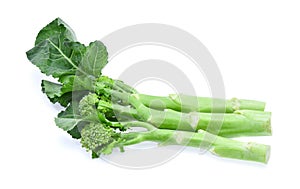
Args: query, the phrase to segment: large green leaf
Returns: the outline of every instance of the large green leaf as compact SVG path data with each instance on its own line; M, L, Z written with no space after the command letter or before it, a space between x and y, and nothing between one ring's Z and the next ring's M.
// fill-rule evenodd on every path
M72 74L73 76L77 71L85 73L77 67L82 60L83 55L85 54L86 48L83 44L76 42L76 38L74 33L68 25L64 23L61 19L57 18L41 30L38 35L35 42L35 46L30 50L26 52L27 58L43 72L47 75L51 75L56 78L66 75Z
M62 19L57 18L41 30L38 35L35 42L35 46L30 50L26 52L28 59L41 70L41 72L52 76L56 78L62 77L66 75L80 75L91 76L95 78L101 76L101 72L103 68L107 63L107 59L108 55L106 48L102 42L98 41L92 42L88 47L76 41L75 35L71 28L61 20Z
M38 34L36 38L35 45L36 45L47 39L55 37L56 38L62 38L62 37L69 40L70 41L76 41L76 37L74 32L73 31L62 19L58 18L57 18L54 20L42 29Z
M81 73L86 73L77 67L81 61L84 54L86 50L85 46L77 42L72 42L67 40L63 37L57 38L54 36L39 43L33 48L27 52L27 58L43 72L47 75L51 75L56 78L58 78L64 75L68 75L70 74L75 75L78 70L80 74Z

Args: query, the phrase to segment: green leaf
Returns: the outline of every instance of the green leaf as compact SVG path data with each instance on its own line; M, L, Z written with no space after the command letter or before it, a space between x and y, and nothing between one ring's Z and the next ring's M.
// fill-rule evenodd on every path
M92 159L99 158L99 156L96 152L92 151L92 156L91 154L92 158Z
M75 91L74 86L74 81L75 75L65 75L61 77L60 77L58 81L61 83L62 83L61 92L61 93L65 93Z
M81 138L81 134L77 126L74 127L74 128L68 131L67 131L72 137L72 138L76 139L80 139Z
M86 47L78 42L76 42L76 38L74 33L70 27L65 23L61 19L57 18L41 30L38 35L35 42L35 47L30 50L26 52L28 59L41 70L41 72L47 75L51 75L56 78L59 78L65 75L81 75L97 77L101 76L101 72L103 68L107 63L108 55L106 48L102 42L98 41L93 42L87 47Z
M73 31L64 21L59 18L57 18L54 20L42 29L38 34L36 38L35 45L36 45L43 41L52 37L60 38L63 37L66 39L68 39L70 41L76 41L76 37L74 32Z
M42 80L41 86L42 88L42 92L46 94L49 99L52 99L58 96L61 96L61 90L62 86L63 85L59 84L45 80Z
M70 104L65 110L64 110L60 112L57 116L59 118L78 118L79 116L78 110L77 106L79 106L75 103Z
M61 128L66 131L70 131L76 126L77 126L80 121L82 121L82 119L80 119L78 114L77 113L76 108L74 108L74 104L70 104L65 110L60 112L55 120L56 125L60 128Z
M61 104L61 105L65 107L72 101L80 100L82 97L88 93L89 88L92 88L92 81L88 80L88 78L84 77L79 77L72 75L65 75L67 76L63 76L58 80L63 84L60 84L45 80L42 80L42 90L47 96L52 103L56 103L57 102ZM84 85L86 86L81 86Z
M59 97L57 97L53 99L53 103L54 103L58 102L61 106L65 107L69 105L68 104L73 100L73 95L70 91L69 93L66 93Z
M38 35L35 42L35 47L30 50L26 52L28 59L41 70L41 72L47 75L51 75L56 78L66 75L72 74L73 76L78 71L85 74L82 70L78 68L79 63L81 62L84 54L85 54L86 48L83 44L76 42L76 38L74 33L70 27L61 20L62 19L57 18L41 30Z
M69 88L67 91L67 86L66 86L52 82L46 80L42 80L42 85L41 83L42 89L42 91L46 94L48 98L52 103L56 103L57 102L61 104L62 106L66 107L72 100L72 96L73 96L72 92L72 88Z
M74 102L68 106L65 110L60 112L57 117L60 118L71 118L69 119L75 118L79 118L79 115L77 106L76 102ZM71 129L67 131L72 137L72 138L76 139L80 139L81 138L81 134L80 132L85 125L89 123L81 120L78 124ZM59 126L58 124L57 126Z
M85 72L78 68L78 65L81 61L86 49L85 46L77 42L71 42L62 37L60 38L51 37L51 38L45 40L38 44L33 48L26 53L29 60L41 70L41 72L47 75L51 75L56 78L58 78L64 75L75 75L77 71L85 74Z
M73 129L80 121L82 121L81 119L71 118L55 118L55 122L57 126L65 131L69 131Z
M107 64L108 60L108 54L105 46L102 42L98 41L97 41L90 43L83 58L80 68L86 72L87 73L97 78L101 76L101 72L104 66Z

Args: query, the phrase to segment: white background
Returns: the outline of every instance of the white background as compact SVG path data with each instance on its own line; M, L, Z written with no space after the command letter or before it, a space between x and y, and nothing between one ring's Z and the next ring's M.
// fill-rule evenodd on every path
M300 1L264 1L260 0L246 1L237 0L219 1L146 1L73 1L32 1L12 1L1 1L0 8L1 33L0 37L1 67L1 125L0 188L122 188L208 188L266 188L276 187L299 188L299 174L300 164L299 139L300 127L298 119L300 114L299 103L300 24ZM56 17L62 17L76 32L78 40L85 43L101 38L113 31L129 25L141 23L162 23L176 26L194 35L207 47L214 57L222 73L228 98L234 97L263 100L267 102L267 110L272 111L273 137L250 139L272 145L271 157L268 165L264 165L221 159L208 154L199 155L197 150L188 149L172 160L158 167L144 170L131 170L117 167L98 159L93 161L86 152L80 148L80 144L54 125L53 118L59 110L59 106L53 106L40 91L40 80L45 77L32 65L26 59L25 52L32 47L37 31ZM113 75L113 68L105 74Z

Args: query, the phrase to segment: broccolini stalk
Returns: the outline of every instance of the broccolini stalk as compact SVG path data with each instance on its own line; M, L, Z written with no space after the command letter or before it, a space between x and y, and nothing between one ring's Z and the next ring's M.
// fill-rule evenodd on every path
M156 110L146 107L139 99L139 95L133 93L129 98L129 102L134 108L128 106L124 106L101 100L97 105L99 111L109 112L117 118L121 120L131 119L136 119L140 121L148 122L158 128L176 130L191 131L206 130L214 134L226 137L251 136L264 136L271 135L271 124L270 120L271 114L270 112L266 112L250 110L238 110L230 114L193 112L187 113L183 113L168 109L163 110L165 111Z
M184 112L204 112L211 113L209 112L220 113L232 113L237 110L251 110L264 111L265 106L265 102L251 100L239 99L235 98L228 100L211 98L207 97L199 97L180 94L171 94L168 96L155 96L144 94L138 93L135 89L128 85L118 80L114 80L106 76L101 76L96 82L95 90L99 95L105 94L111 96L114 102L121 100L124 105L129 104L128 95L133 94L137 94L139 99L141 103L150 108L159 110L170 109L177 111ZM104 85L106 87L105 90L103 89ZM121 91L124 94L120 94Z
M130 120L121 122L117 121L111 121L105 118L105 113L110 112L104 107L108 107L111 105L106 102L99 100L96 94L91 93L82 99L79 104L79 112L83 119L88 120L96 114L97 114L100 119L98 122L94 120L83 128L81 131L81 140L82 146L91 151L98 156L102 154L110 154L113 148L118 147L123 150L123 146L131 145L147 141L157 142L163 145L178 145L196 147L209 147L209 151L221 157L223 157L267 163L269 155L270 147L266 145L254 143L246 143L233 140L214 135L203 130L199 129L198 132L191 132L157 128L148 122L134 121ZM133 127L141 127L146 129L148 131L132 132L127 132ZM203 144L210 144L208 145L201 145Z
M217 99L206 97L199 97L180 94L171 94L168 96L154 96L143 94L139 94L139 99L145 106L160 110L165 109L172 109L177 111L188 112L216 112L214 113L221 112L232 113L237 110L251 110L264 111L265 103L260 101L248 100L233 98L229 100ZM215 106L213 106L215 100Z
M100 156L102 154L108 154L112 153L113 148L118 147L123 151L123 146L127 146L144 142L149 141L157 142L163 145L177 145L194 147L198 148L202 146L202 143L209 143L208 147L208 151L221 157L237 159L241 160L254 161L264 163L268 162L270 151L270 146L256 143L247 143L224 138L219 136L215 136L200 129L197 133L193 133L184 131L178 131L163 129L158 129L147 123L141 122L130 122L124 124L127 128L134 127L143 127L148 131L123 133L124 132L118 132L108 126L101 123L91 123L83 128L81 132L82 137L81 140L82 146L88 150L86 151L92 151L94 155Z

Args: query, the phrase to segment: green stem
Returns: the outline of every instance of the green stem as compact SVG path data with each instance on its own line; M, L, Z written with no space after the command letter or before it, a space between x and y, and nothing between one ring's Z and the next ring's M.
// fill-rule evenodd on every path
M197 131L201 129L211 132L211 133L226 137L251 136L266 136L271 135L271 127L270 118L271 114L268 112L264 112L248 110L244 110L236 111L231 114L227 114L215 113L217 114L205 113L194 112L188 113L179 113L173 110L169 110L162 112L151 110L150 112L151 114L147 120L150 123L157 126L159 128L169 129L176 130Z
M142 103L146 106L151 108L160 110L165 109L172 109L177 111L188 112L194 112L192 111L201 112L215 112L213 113L222 112L231 113L237 110L251 110L264 111L265 103L259 101L239 99L235 98L229 100L217 99L218 98L199 97L184 95L180 95L172 94L167 97L155 96L147 95L143 94L139 94L139 98Z
M271 113L269 112L265 112L249 110L242 110L236 111L231 114L213 113L203 113L197 112L183 113L168 109L164 111L155 110L147 107L139 101L139 95L135 94L131 95L129 100L131 104L135 107L137 112L137 116L140 121L144 121L152 124L158 128L167 129L178 130L191 131L206 130L214 134L226 137L249 136L260 136L271 135L271 121L270 123Z
M117 86L125 92L131 94L137 93L137 91L132 87L119 80L114 80L114 84Z
M150 108L157 109L157 110L172 109L177 111L181 111L181 104L179 104L175 102L170 98L165 96L155 96L143 94L138 94L139 96L140 101L146 106Z
M158 128L175 130L192 131L204 130L217 135L227 137L250 136L267 136L271 135L271 113L267 112L248 110L239 110L229 114L215 113L207 113L197 112L183 113L168 109L161 111L146 107L139 99L140 95L134 94L130 96L128 101L136 108L134 109L129 106L124 106L117 104L112 104L108 107L106 102L102 104L100 100L98 107L100 106L111 109L112 113L119 121L130 120L137 120L150 123Z
M170 109L177 111L184 112L201 112L212 113L210 112L217 113L232 113L237 110L249 110L264 111L265 107L265 103L260 101L248 100L234 98L229 100L220 99L214 98L202 97L198 97L186 95L180 95L172 94L168 96L155 96L135 93L138 95L138 99L146 106L150 108L159 110ZM113 90L107 92L111 93L112 98L114 102L121 100L123 104L130 104L129 99L130 93L123 93Z
M249 142L247 143L225 138L219 136L213 135L207 132L203 131L197 133L193 133L184 131L178 131L163 129L157 129L146 132L136 132L123 134L122 136L127 142L124 143L124 145L131 145L139 143L146 141L151 141L161 143L165 145L178 145L194 147L199 148L206 149L212 153L221 157L231 158L243 160L254 161L263 163L267 163L269 158L270 152L270 146L256 143Z

